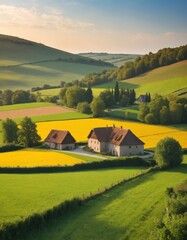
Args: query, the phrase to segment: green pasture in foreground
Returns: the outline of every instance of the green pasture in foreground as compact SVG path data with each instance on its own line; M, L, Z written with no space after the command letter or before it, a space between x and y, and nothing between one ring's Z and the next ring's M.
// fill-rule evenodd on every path
M121 185L106 193L86 203L85 205L74 212L69 214L64 220L57 219L52 222L45 228L39 231L32 232L23 238L27 240L42 240L49 239L58 240L62 239L75 240L79 239L84 240L90 239L95 240L115 240L113 239L122 240L126 239L131 240L144 240L148 238L155 222L162 216L165 205L165 191L167 187L171 187L181 183L186 179L187 169L187 155L186 155L184 164L177 168L165 171L153 172L142 177Z
M23 109L34 108L49 106L54 106L54 104L47 102L32 102L34 103L29 103L17 104L2 106L0 106L0 112L2 111L17 110Z
M81 172L44 174L0 174L0 207L1 205L0 223L12 222L23 219L28 216L37 213L44 211L68 199L85 194L89 194L90 192L94 192L98 190L98 188L103 188L124 178L127 178L135 174L140 172L143 168L132 168L128 168L110 169L105 170L85 171Z

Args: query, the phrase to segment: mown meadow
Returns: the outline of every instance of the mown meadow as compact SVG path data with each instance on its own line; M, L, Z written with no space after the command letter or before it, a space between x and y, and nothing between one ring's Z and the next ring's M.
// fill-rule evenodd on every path
M99 239L106 240L111 240L116 239L120 240L124 239L133 240L153 239L150 236L151 232L155 225L160 219L162 217L166 201L166 193L165 195L166 188L178 185L186 179L187 169L187 155L185 155L183 164L179 167L169 170L152 172L145 175L132 181L128 182L116 187L110 191L86 203L85 205L74 212L69 214L64 220L58 218L52 222L46 227L39 231L33 231L23 238L29 240L35 239L37 240L52 239L57 240L64 239L75 240L79 239L84 240L90 239L95 240Z
M90 171L84 171L65 173L41 174L0 174L0 183L1 181L0 190L0 205L1 207L0 224L4 223L17 221L25 218L35 213L40 213L68 199L84 195L89 195L89 194L112 184L141 172L145 168L141 167L128 167L124 168L119 168Z

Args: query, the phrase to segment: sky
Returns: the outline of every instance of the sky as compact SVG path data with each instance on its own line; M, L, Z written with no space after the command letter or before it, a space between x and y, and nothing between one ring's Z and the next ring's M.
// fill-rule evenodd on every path
M155 52L164 47L174 47L187 44L187 0L25 0L0 0L0 34L11 35L42 43L49 46L73 53L88 52L130 53L136 53L143 54L151 52Z

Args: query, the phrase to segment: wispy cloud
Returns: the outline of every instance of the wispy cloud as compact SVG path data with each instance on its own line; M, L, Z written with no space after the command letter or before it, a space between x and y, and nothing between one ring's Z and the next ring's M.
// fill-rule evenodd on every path
M35 8L28 9L28 8L13 6L4 5L0 5L0 19L1 27L10 27L27 28L27 27L31 28L35 28L56 29L67 30L65 31L83 30L87 28L94 28L94 24L88 22L76 21L73 20L64 16L62 11L52 8L45 8L45 11L41 11Z

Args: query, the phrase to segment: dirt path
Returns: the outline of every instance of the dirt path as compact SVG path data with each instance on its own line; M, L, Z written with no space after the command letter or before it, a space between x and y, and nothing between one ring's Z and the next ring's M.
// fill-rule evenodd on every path
M3 119L1 120L8 118L14 119L16 118L20 118L28 116L28 117L39 116L54 114L57 114L69 112L73 112L73 110L65 108L58 106L45 106L47 107L31 108L26 109L12 110L0 112L0 119Z

